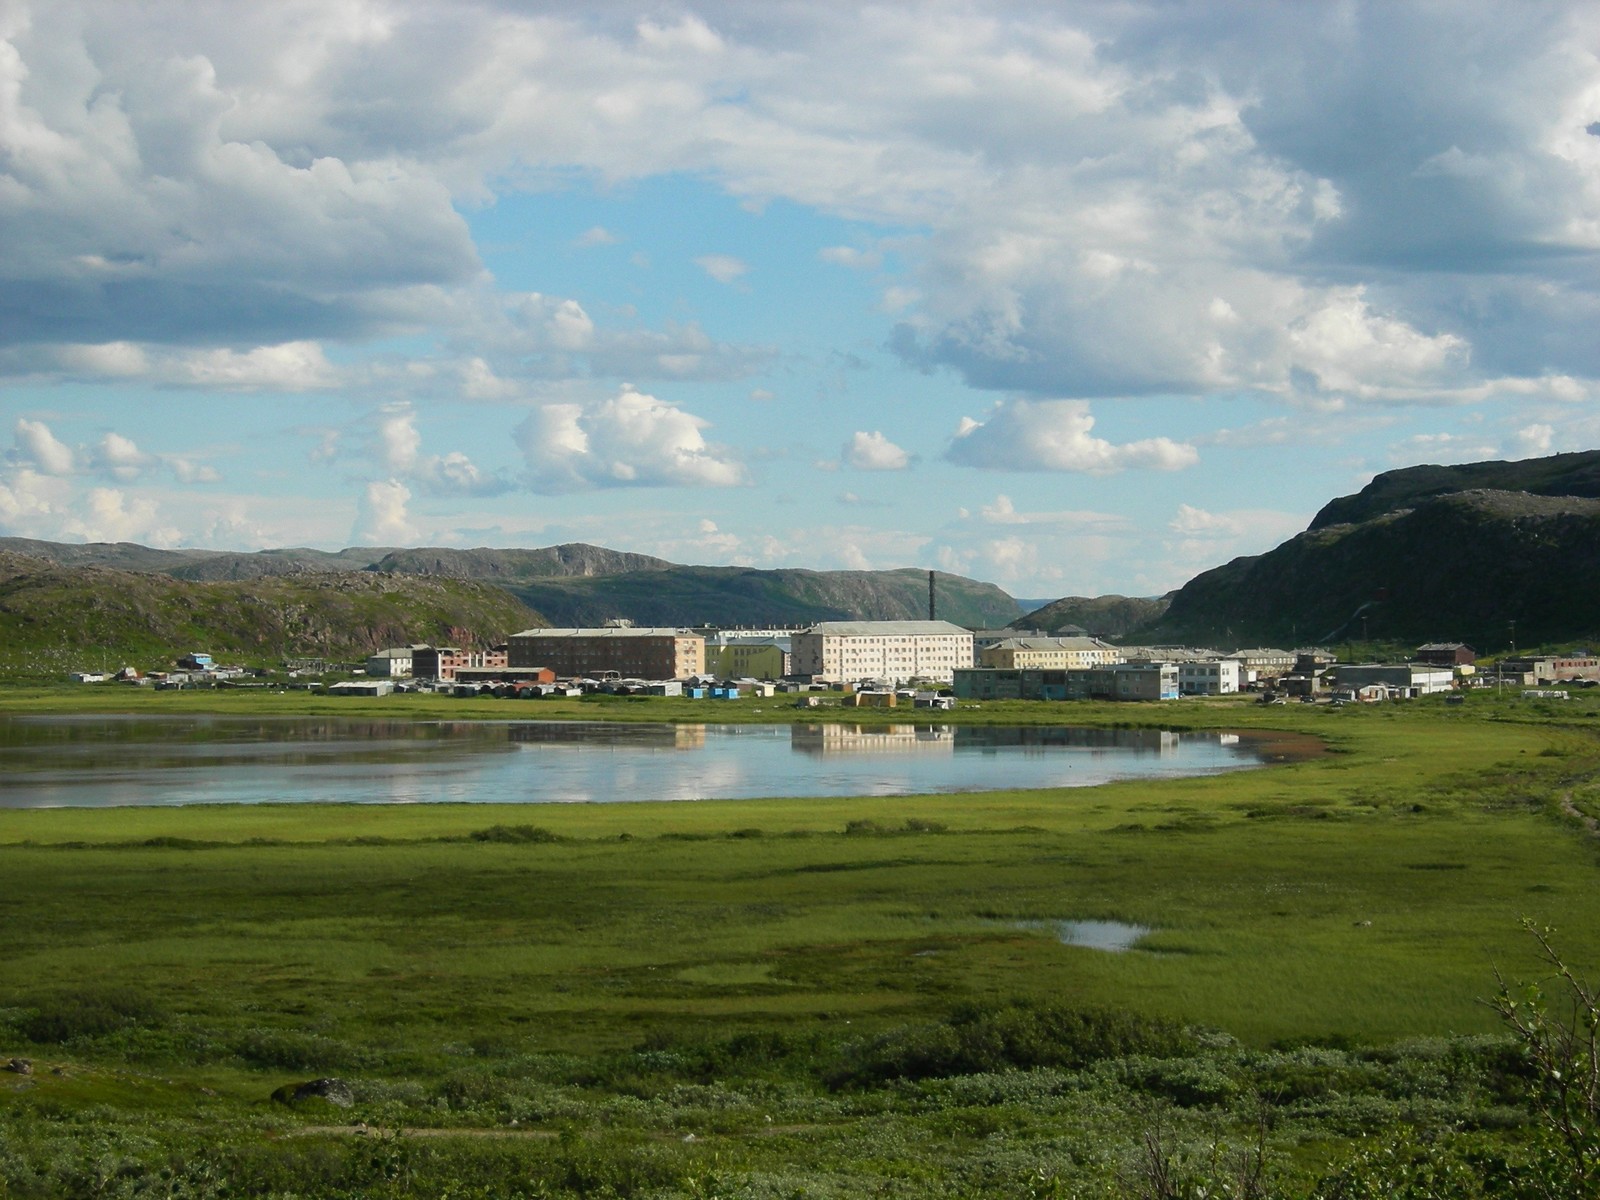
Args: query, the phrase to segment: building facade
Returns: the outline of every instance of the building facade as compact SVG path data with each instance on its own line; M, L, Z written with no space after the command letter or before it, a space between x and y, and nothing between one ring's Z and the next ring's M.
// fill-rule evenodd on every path
M1184 662L1177 664L1178 670L1179 690L1182 695L1219 695L1236 694L1242 689L1244 682L1244 671L1241 663L1235 659L1218 659L1209 661Z
M791 671L798 676L843 680L881 679L897 683L918 679L950 683L956 670L973 666L973 636L970 631L945 621L885 621L881 622L824 622L792 637Z
M705 672L721 678L749 678L776 681L791 673L792 642L790 637L724 635L707 637L705 645Z
M1081 669L1124 661L1123 653L1119 648L1090 637L1057 636L1053 637L1014 637L1001 640L977 652L977 665L1006 669Z
M593 627L587 628L530 629L512 636L508 645L510 667L549 667L558 678L569 678L614 671L625 677L654 680L681 679L705 674L705 639L698 634L672 627Z
M1436 667L1418 663L1398 664L1343 664L1336 669L1339 687L1358 691L1370 687L1383 687L1405 695L1415 696L1451 691L1454 685L1454 671L1448 667Z
M1476 651L1466 644L1437 642L1421 645L1414 654L1417 661L1431 665L1445 666L1472 665L1476 663Z
M952 683L956 698L979 700L1027 699L1052 700L1176 700L1180 694L1178 666L1172 663L1136 662L1077 669L1012 669L979 667L955 671Z
M443 681L453 681L458 670L464 668L504 668L509 664L507 647L501 646L482 651L468 651L458 647L438 647L422 645L412 647L412 673L415 678Z

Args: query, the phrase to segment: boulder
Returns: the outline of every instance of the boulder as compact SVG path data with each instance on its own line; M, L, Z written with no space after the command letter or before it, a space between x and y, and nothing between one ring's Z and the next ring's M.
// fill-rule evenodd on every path
M19 1057L13 1057L5 1064L4 1070L21 1075L33 1075L34 1068L31 1060Z
M275 1090L270 1098L275 1102L287 1105L296 1105L309 1100L318 1099L341 1108L351 1106L354 1102L354 1094L348 1082L338 1078L320 1078L296 1084L287 1084Z

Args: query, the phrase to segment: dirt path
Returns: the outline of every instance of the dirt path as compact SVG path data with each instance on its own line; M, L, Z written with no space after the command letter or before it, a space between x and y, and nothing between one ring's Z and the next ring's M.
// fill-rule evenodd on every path
M1573 802L1571 792L1567 792L1562 795L1560 802L1560 807L1563 813L1575 819L1581 823L1590 836L1600 838L1600 821L1581 812Z

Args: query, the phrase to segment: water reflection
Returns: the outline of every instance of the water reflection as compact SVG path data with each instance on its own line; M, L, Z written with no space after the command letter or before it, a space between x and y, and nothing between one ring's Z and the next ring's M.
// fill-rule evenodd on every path
M744 726L539 722L429 722L326 718L142 717L0 717L0 807L327 801L374 803L478 802L527 803L831 795L891 795L978 790L1085 786L1137 775L1199 774L1259 765L1258 743L1232 735L1045 727L972 727L937 724L870 725L843 723Z

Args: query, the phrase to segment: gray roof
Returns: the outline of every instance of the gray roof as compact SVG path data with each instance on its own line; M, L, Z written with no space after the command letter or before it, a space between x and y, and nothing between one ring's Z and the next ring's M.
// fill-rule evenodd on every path
M996 644L995 649L1056 650L1100 650L1121 652L1119 648L1110 645L1096 638L1084 636L1030 637L1024 636L1005 639Z
M852 637L883 636L943 636L956 635L971 636L971 630L945 621L930 621L836 621L819 623L806 630L806 634Z
M698 637L699 635L678 627L567 627L555 628L529 629L513 635L517 638L597 638L682 637Z

